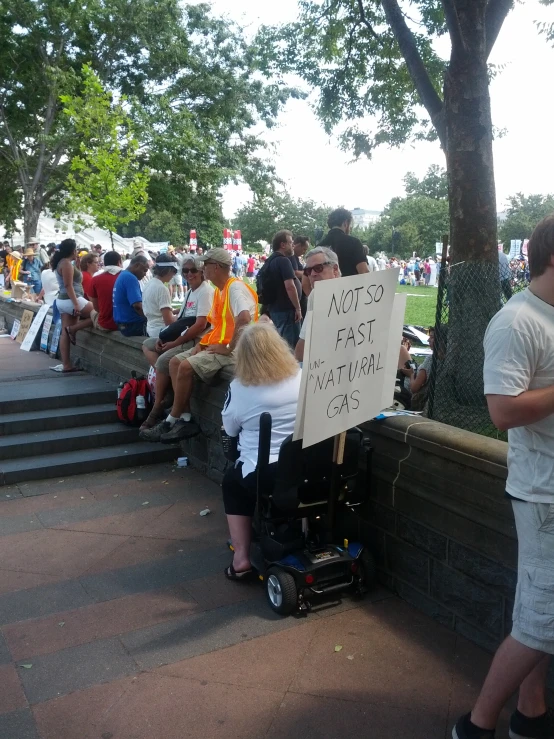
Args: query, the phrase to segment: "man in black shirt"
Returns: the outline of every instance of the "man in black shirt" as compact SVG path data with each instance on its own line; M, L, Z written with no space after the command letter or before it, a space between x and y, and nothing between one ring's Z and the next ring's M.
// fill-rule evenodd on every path
M304 264L303 259L310 246L309 238L304 236L295 236L293 242L293 255L289 256L295 275L301 283L301 287L300 304L303 318L305 317L307 309L307 296L304 291L302 283L304 274Z
M331 248L337 255L342 276L350 276L369 272L368 265L362 243L356 238L350 235L353 217L351 212L343 208L339 208L330 213L328 220L329 232L319 244L319 246L326 246Z
M271 301L267 306L270 317L280 335L288 342L292 349L296 346L301 326L302 316L300 304L301 288L300 282L296 276L289 258L293 255L293 240L291 232L284 230L275 234L272 243L272 254L265 269L267 269L267 279L271 284Z

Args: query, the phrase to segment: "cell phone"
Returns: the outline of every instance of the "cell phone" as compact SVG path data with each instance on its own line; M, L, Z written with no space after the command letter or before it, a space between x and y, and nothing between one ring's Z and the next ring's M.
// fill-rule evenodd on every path
M404 366L405 366L406 369L412 369L412 365L410 360L406 361Z

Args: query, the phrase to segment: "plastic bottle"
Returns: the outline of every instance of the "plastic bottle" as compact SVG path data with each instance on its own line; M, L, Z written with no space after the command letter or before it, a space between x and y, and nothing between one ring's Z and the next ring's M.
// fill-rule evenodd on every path
M136 399L137 415L138 420L141 421L145 420L146 414L146 408L145 397L142 395L138 395Z

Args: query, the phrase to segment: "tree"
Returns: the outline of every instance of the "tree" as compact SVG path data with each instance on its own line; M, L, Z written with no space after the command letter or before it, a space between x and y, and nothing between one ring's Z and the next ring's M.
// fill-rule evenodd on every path
M80 138L79 153L72 157L67 183L69 194L67 208L70 212L92 216L98 226L109 231L113 249L113 233L119 224L127 224L146 210L149 171L140 168L137 154L138 142L134 136L129 115L124 111L125 99L114 105L111 94L104 90L98 77L88 65L83 65L83 91L81 96L62 95L61 100L64 105L64 113L69 119L69 125Z
M554 212L554 194L542 195L538 194L526 196L521 193L517 194L508 198L509 205L506 218L501 224L499 231L500 238L506 247L510 242L513 239L521 240L529 238L535 227L542 218Z
M408 172L403 179L407 196L421 196L446 201L448 198L448 180L446 171L437 165L431 165L422 179L418 180L414 173Z
M317 93L316 112L329 133L342 123L341 141L344 147L354 152L354 156L369 155L378 144L401 145L411 140L438 139L445 155L448 178L451 259L456 268L451 270L449 289L448 349L437 391L443 394L446 401L434 405L440 419L449 422L449 404L484 405L482 376L483 352L482 340L489 321L498 309L500 290L498 267L496 205L492 147L493 132L490 103L488 58L514 0L301 0L299 21L284 27L263 29L258 43L267 68L298 73ZM450 57L445 63L433 49L434 39L447 35L450 40Z
M295 92L284 85L268 84L257 74L253 50L245 40L241 30L227 20L212 17L208 4L183 5L177 0L91 0L83 4L75 0L0 0L0 157L11 172L5 183L23 208L25 238L35 234L39 215L45 208L60 209L55 199L62 193L73 156L79 153L80 138L63 113L59 95L78 95L82 65L88 64L111 93L127 95L144 164L152 171L151 191L156 180L168 180L188 195L176 216L180 219L187 211L193 221L195 214L186 210L197 196L218 203L220 185L234 178L250 178L253 162L264 158L259 124L272 125L284 101ZM155 211L164 211L163 202L151 201ZM0 213L6 212L3 195Z
M251 204L245 206L238 211L233 221L234 228L240 229L244 243L251 243L259 241L265 241L270 242L274 234L281 229L291 230L294 235L301 235L309 237L313 244L316 239L316 232L321 229L325 229L327 225L327 218L332 208L317 204L311 200L295 199L286 194L274 194L265 198L256 200Z

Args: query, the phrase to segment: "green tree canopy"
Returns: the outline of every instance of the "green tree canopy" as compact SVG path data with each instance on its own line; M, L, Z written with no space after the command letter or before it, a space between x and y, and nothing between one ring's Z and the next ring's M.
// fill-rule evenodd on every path
M94 0L84 3L73 0L0 0L0 157L8 171L5 182L11 191L0 196L0 214L9 213L15 192L23 207L26 237L35 233L39 214L44 208L58 209L57 196L63 191L72 159L79 152L80 138L63 113L59 95L79 95L81 66L88 63L109 91L127 96L136 128L142 160L152 171L150 194L151 220L156 220L155 212L168 209L163 199L157 200L156 180L164 181L163 193L171 185L176 192L170 212L182 226L217 212L220 186L236 177L260 187L268 182L262 173L264 156L259 124L272 125L285 99L295 92L283 85L269 84L256 71L255 54L240 29L226 19L215 18L207 4L183 5L176 0ZM209 201L204 213L197 216L195 207Z
M446 200L448 197L448 183L446 171L438 165L431 165L422 179L420 180L411 172L407 173L403 180L407 196L421 196L439 200Z
M270 243L275 233L282 229L292 230L293 234L307 236L314 244L318 230L325 230L327 226L327 218L332 208L318 204L311 200L294 199L288 193L280 194L275 193L262 199L257 199L252 203L243 207L238 211L233 220L233 227L241 230L243 243L252 243L262 240Z
M67 181L68 197L66 209L78 215L85 214L93 217L97 225L109 231L113 247L113 233L119 224L125 224L136 218L146 209L149 174L146 169L140 169L137 155L138 143L133 133L130 117L124 110L125 99L114 105L112 96L104 90L98 77L88 65L83 65L83 94L78 96L62 95L61 99L70 125L80 137L79 153L72 157Z
M537 194L526 196L521 193L517 194L508 198L509 206L507 210L506 218L500 225L499 236L505 247L509 247L509 243L513 239L521 240L529 238L535 227L541 219L554 212L554 194L543 195Z

